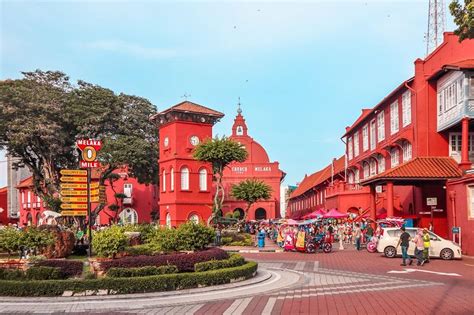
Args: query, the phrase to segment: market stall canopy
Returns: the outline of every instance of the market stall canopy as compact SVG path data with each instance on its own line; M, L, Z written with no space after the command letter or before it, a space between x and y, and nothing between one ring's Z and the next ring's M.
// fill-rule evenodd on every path
M323 218L343 218L347 217L347 215L346 213L342 213L335 209L332 209L327 212L327 213L323 215Z
M314 219L319 217L323 217L326 213L324 210L320 209L316 211L314 211L302 217L305 219Z

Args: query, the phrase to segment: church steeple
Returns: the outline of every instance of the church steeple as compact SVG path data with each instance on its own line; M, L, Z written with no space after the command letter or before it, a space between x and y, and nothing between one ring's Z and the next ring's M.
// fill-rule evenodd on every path
M234 123L232 129L232 133L234 137L237 137L248 136L247 132L248 130L244 117L242 116L242 112L240 100L239 96L238 103L237 115L234 121Z

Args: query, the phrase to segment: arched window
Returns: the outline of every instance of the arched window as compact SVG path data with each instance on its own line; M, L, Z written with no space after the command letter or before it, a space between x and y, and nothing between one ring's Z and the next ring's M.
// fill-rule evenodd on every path
M130 208L126 208L120 213L119 217L123 224L137 224L138 222L138 217L137 213L134 209Z
M166 172L167 171L163 170L162 177L163 177L162 184L163 185L162 190L164 192L166 192Z
M354 174L353 172L349 172L348 177L348 183L350 184L354 184Z
M385 159L383 155L379 155L378 158L378 173L381 173L385 171Z
M393 148L390 150L391 160L391 167L393 167L398 166L399 162L399 152L398 148Z
M166 226L169 228L171 228L171 217L170 213L167 213L166 218Z
M196 214L191 214L193 215L189 216L189 221L194 223L195 224L199 224L199 216Z
M373 176L377 174L377 164L376 160L372 158L370 161L370 176Z
M402 143L403 158L403 162L405 162L411 160L412 156L412 146L410 142L406 141Z
M360 181L360 173L358 168L356 168L354 172L354 181L357 185Z
M174 191L174 180L175 182L174 176L175 176L174 172L174 168L171 168L170 177L170 190L173 191Z
M181 190L189 190L189 170L187 167L183 167L181 170Z
M369 163L365 162L363 165L363 171L364 179L368 178L370 173L370 170Z
M205 169L201 169L199 172L199 185L200 191L207 191L207 170Z

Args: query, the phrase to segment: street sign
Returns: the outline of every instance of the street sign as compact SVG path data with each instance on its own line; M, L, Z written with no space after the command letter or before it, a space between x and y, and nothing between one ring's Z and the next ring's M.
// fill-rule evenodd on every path
M441 209L433 209L433 212L442 212L445 210Z
M85 170L77 170L63 169L59 171L61 175L78 176L87 176L87 171Z
M82 154L82 159L80 162L80 168L96 168L101 166L99 162L95 160L97 157L97 153L101 148L103 143L99 140L89 139L82 139L76 141L76 146L81 150Z
M61 197L61 201L65 203L86 203L87 201L87 197Z
M426 215L428 215L432 213L430 212L419 212L419 214Z
M62 190L61 193L62 196L87 196L87 190Z
M455 234L459 234L460 232L460 228L458 227L453 227L452 229L452 233Z
M62 211L61 214L63 216L87 216L87 211L83 211L65 210L67 211Z
M61 182L68 182L83 183L87 183L87 177L77 177L63 176L60 178Z
M427 206L437 206L437 198L435 197L430 197L432 198L428 198L426 199L427 203Z
M64 203L62 204L61 205L61 209L80 209L87 210L87 204L72 204Z
M90 200L91 202L96 203L100 202L100 200L99 196L93 196L95 197L91 197Z
M101 163L97 161L92 162L80 161L80 167L83 168L96 168L101 167Z
M85 183L61 183L60 185L61 189L87 189L87 184ZM94 182L90 184L91 189L95 189L99 188L99 182Z

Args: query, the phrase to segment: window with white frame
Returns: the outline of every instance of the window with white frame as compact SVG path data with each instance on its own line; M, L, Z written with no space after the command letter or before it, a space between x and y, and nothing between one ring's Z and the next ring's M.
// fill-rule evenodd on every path
M21 203L23 204L23 208L26 208L25 199L25 193L23 190L21 193Z
M353 142L352 137L349 137L348 140L347 144L348 150L347 149L348 153L348 158L350 161L353 157Z
M384 111L382 110L377 116L377 130L378 130L377 134L378 138L378 142L383 141L385 138L385 124L384 115Z
M468 217L470 218L474 218L474 186L468 186L468 198L469 212Z
M377 173L377 163L375 159L371 158L370 161L369 165L370 167L370 176L375 176Z
M378 173L381 173L385 171L385 159L383 155L379 155L377 161L378 159Z
M374 118L370 123L370 149L373 150L375 149L376 145L376 132L377 134L376 127L376 121Z
M390 105L390 126L391 134L393 134L399 131L399 114L398 101L396 101Z
M359 154L359 147L360 149L359 142L359 132L355 132L353 137L354 145L354 157L357 157Z
M133 185L130 183L125 183L124 186L123 192L126 197L126 198L130 198L132 197L132 193Z
M183 167L181 170L181 190L189 190L189 170L187 167Z
M174 191L174 185L175 179L174 168L171 168L170 175L170 191Z
M167 228L171 228L171 217L170 213L167 213L166 218L166 222L165 220Z
M197 214L193 214L189 217L189 221L195 224L199 224L199 216Z
M412 156L412 146L410 142L406 141L404 141L402 145L403 157L403 162L405 162L411 160Z
M399 152L398 148L395 147L390 150L391 160L391 167L394 167L399 165Z
M31 191L28 191L27 196L27 207L30 208L31 206Z
M354 181L357 185L360 181L360 173L358 168L354 170Z
M354 174L353 172L349 172L348 179L348 183L350 184L354 184Z
M369 164L370 163L364 162L363 167L363 173L364 179L368 178L370 173L370 168Z
M410 91L406 91L402 96L402 122L403 128L411 123L411 93Z
M367 124L363 126L362 134L363 138L363 152L367 151L369 147L369 141L368 143L369 138L368 131L368 126Z
M207 170L205 169L201 169L199 172L199 185L200 191L207 191Z
M166 172L167 171L163 170L162 175L163 179L162 180L162 186L163 184L162 191L165 192L166 192Z

